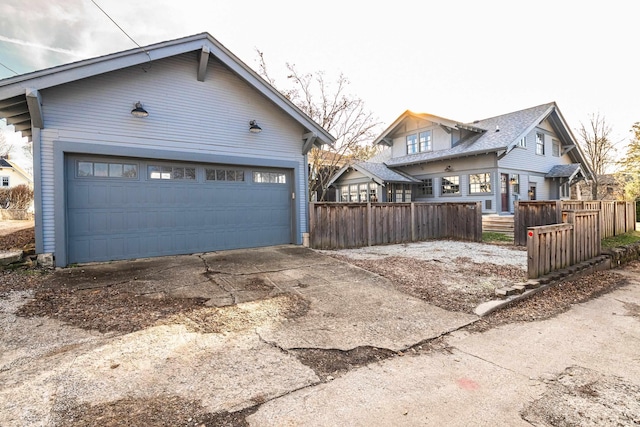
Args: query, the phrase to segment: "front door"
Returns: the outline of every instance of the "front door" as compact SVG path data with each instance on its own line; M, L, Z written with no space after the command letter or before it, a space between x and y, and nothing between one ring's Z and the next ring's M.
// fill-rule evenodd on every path
M509 207L509 174L501 174L501 212L510 212Z

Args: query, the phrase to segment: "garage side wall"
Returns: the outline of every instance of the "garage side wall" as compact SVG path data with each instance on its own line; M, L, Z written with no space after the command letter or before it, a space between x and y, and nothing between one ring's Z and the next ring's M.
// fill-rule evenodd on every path
M57 255L64 255L65 236L64 223L65 189L64 154L83 153L183 161L251 165L265 167L289 168L293 171L294 187L293 233L294 243L302 244L302 233L307 231L307 213L306 168L302 148L303 128L268 99L214 59L210 58L205 82L196 80L198 62L195 54L189 53L147 64L92 77L42 91L45 126L41 133L40 146L41 203L43 252L56 253L56 264L62 265ZM150 115L145 118L134 118L130 113L139 100ZM263 132L255 134L248 131L250 120L256 120Z

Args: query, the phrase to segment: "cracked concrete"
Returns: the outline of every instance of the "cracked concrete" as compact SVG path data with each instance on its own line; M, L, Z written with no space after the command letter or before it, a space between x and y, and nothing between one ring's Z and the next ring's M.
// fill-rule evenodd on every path
M105 404L127 398L149 398L155 396L178 396L188 401L198 400L208 412L255 410L246 420L251 426L274 425L526 425L519 412L548 392L545 378L555 378L569 366L578 365L640 385L638 318L634 311L640 302L638 282L545 321L506 325L481 334L470 334L461 327L478 319L472 315L448 312L396 291L384 278L304 248L286 246L84 266L56 271L52 283L87 289L102 286L116 286L151 296L155 294L209 299L211 307L187 313L166 323L125 335L81 331L49 318L21 318L14 313L29 297L28 293L12 293L0 300L0 416L3 426L54 425L56 415L82 403ZM304 355L313 357L312 351L339 354L338 374L305 363ZM207 321L211 313L235 325L217 330L200 330L190 327L195 320ZM441 350L411 352L439 336ZM304 310L289 312L300 300L305 302ZM631 282L638 274L626 276Z
M224 322L219 332L190 328L198 321L207 321L206 311L199 319L197 310L163 324L122 336L80 332L52 319L36 320L16 317L14 313L27 298L12 299L0 316L6 338L0 344L0 417L8 425L47 425L56 421L52 416L68 407L85 403L100 404L127 398L147 398L160 395L178 395L187 400L198 400L210 412L238 411L318 385L322 381L311 368L301 363L290 349L311 348L347 350L373 348L397 351L441 335L476 320L476 316L448 312L396 291L384 278L302 247L277 247L86 265L55 271L48 285L85 289L114 287L150 297L206 298L209 306L202 309L212 311ZM22 347L23 337L32 333L35 321L41 325L35 337L49 336L55 357ZM74 347L72 337L57 345L54 331L67 331L64 336L78 334L80 346ZM295 309L302 300L305 307Z
M640 367L640 337L638 320L633 307L640 302L640 278L622 270L623 275L633 278L627 286L583 304L553 318L538 322L509 324L480 334L470 334L463 329L445 336L446 351L393 358L352 370L339 378L291 394L263 405L246 418L250 426L286 425L290 426L379 425L413 426L417 425L434 426L500 425L531 426L524 417L534 418L543 425L558 425L568 416L572 425L619 425L618 420L640 420ZM612 384L627 384L626 390L636 394L622 398L612 385L611 392L589 395L580 395L578 400L571 396L558 395L555 382L564 375L572 375L572 369L586 370L601 378L611 378ZM541 422L545 414L543 410L556 419L554 423ZM594 424L581 416L583 412L600 421ZM607 407L607 418L598 418L602 407ZM555 400L545 401L546 396L554 396ZM531 415L533 402L536 412Z

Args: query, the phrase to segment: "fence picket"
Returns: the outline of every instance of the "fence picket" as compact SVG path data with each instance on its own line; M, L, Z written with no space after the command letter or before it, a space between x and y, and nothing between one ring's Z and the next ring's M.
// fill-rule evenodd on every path
M309 203L310 247L321 249L333 249L357 247L372 245L409 242L438 238L451 238L474 241L482 241L482 220L481 206L480 202L446 203L315 203Z

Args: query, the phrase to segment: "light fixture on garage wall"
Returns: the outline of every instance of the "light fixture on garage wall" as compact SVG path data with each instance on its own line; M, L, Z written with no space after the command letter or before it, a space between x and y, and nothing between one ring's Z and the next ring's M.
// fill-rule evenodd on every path
M445 167L444 171L446 172L450 172L454 169L449 165Z
M248 123L250 124L250 129L249 127L250 132L255 133L260 133L262 130L262 128L258 125L256 120L252 120Z
M135 103L135 108L131 110L131 114L135 117L142 118L147 117L149 114L143 107L140 101L139 101Z

